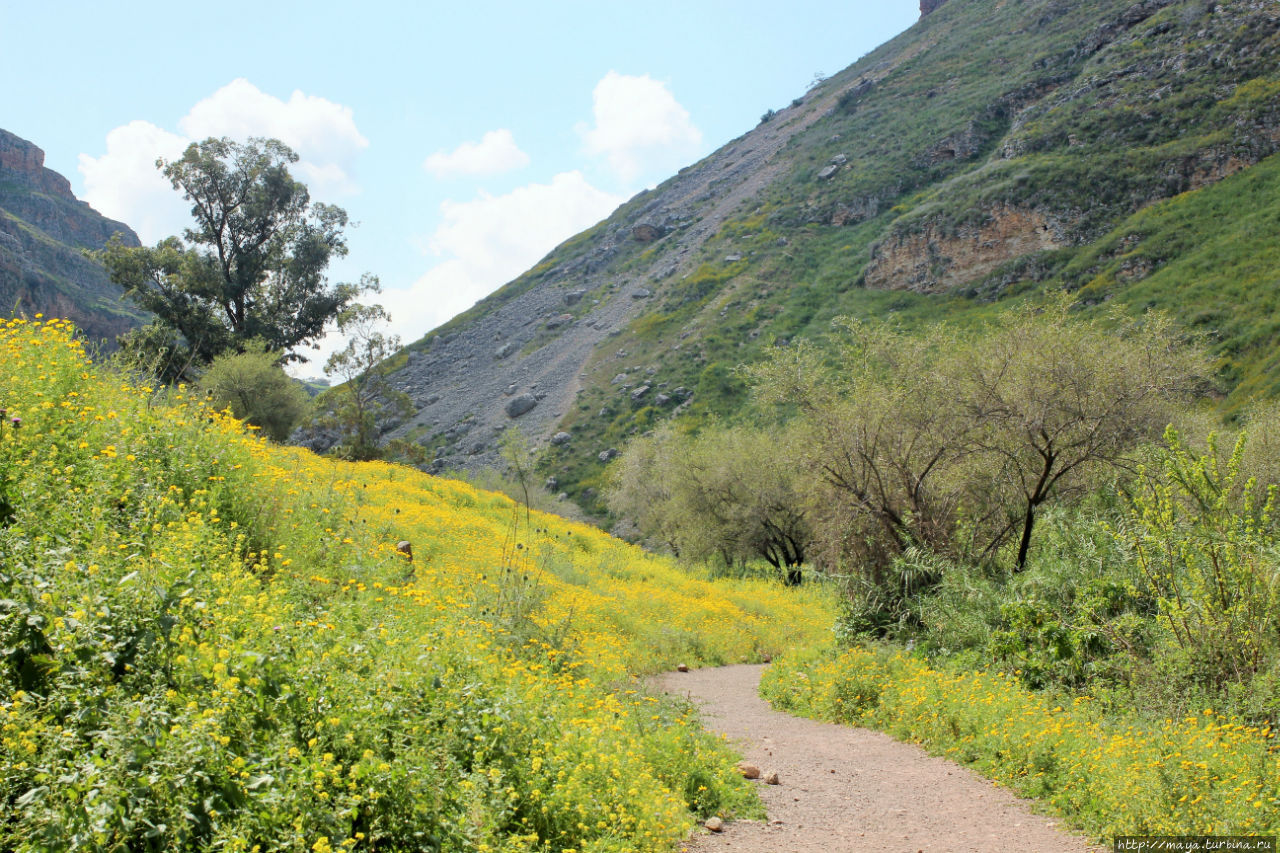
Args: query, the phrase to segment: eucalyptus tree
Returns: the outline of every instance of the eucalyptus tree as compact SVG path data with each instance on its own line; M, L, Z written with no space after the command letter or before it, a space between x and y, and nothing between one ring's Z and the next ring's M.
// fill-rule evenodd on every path
M365 279L358 283L330 283L326 273L330 262L346 254L347 213L340 207L312 202L307 188L289 173L299 156L279 140L254 138L244 143L211 138L190 145L177 161L158 160L156 165L191 205L192 226L150 247L128 248L115 239L99 255L113 280L124 289L124 296L155 316L150 325L122 337L122 347L145 356L165 378L185 378L227 350L242 351L250 341L259 341L286 361L306 360L296 349L317 343L330 322L368 288Z

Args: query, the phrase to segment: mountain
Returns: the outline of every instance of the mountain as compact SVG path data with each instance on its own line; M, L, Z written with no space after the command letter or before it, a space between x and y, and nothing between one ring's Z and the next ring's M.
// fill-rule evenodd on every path
M604 464L628 436L676 415L695 420L733 413L745 394L733 368L797 337L821 335L834 315L895 316L908 327L947 318L971 323L1053 287L1074 290L1083 309L1116 298L1136 310L1161 307L1207 338L1220 358L1227 407L1280 389L1280 287L1280 4L1267 0L926 0L915 26L763 118L759 126L658 186L631 199L604 221L562 244L535 267L405 350L394 362L394 381L415 401L416 413L388 433L417 441L435 455L434 470L492 465L499 431L514 423L541 448L549 483L595 512Z
M82 249L100 249L117 232L127 246L140 246L138 237L128 226L98 214L87 203L76 199L66 178L44 166L44 152L33 144L0 128L0 307L7 316L17 312L38 313L71 319L90 339L113 339L118 334L140 323L140 313L120 303L120 288L111 282L102 266L82 255Z

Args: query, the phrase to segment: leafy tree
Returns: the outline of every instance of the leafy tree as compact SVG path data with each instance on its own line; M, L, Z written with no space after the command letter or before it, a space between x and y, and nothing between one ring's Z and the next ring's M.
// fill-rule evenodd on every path
M275 441L284 441L309 408L310 400L302 385L288 376L280 366L280 353L270 352L261 342L248 345L243 353L227 352L215 358L198 382L198 387L207 393L212 403L218 408L229 408L236 417L259 427Z
M243 349L250 340L260 340L288 361L306 360L293 349L316 342L328 324L367 288L367 278L356 284L330 284L325 273L330 261L345 255L347 215L340 207L311 202L307 188L291 176L288 166L299 159L289 147L276 140L254 138L245 143L212 138L190 145L180 159L156 164L190 204L194 225L178 237L165 238L154 247L128 248L115 239L99 255L113 280L124 289L126 297L156 316L152 324L122 338L122 348L146 357L164 378L180 378L229 349Z
M628 442L623 453L608 469L610 480L605 496L607 505L615 513L631 520L646 538L669 548L677 557L681 555L681 517L674 500L675 474L668 462L678 437L670 423L666 423L652 431L635 437Z
M1135 322L1116 314L1089 320L1073 315L1065 297L1029 313L1009 313L992 326L964 333L942 328L912 335L883 324L840 320L830 349L801 345L781 350L767 363L750 371L758 397L797 413L808 434L805 466L820 482L819 511L815 513L817 556L827 564L853 564L878 586L902 586L894 562L913 547L951 558L992 559L1011 538L1017 538L1016 570L1025 568L1037 514L1045 503L1080 492L1096 475L1123 467L1136 444L1158 437L1179 398L1192 390L1205 369L1199 353L1181 343L1167 321L1151 316Z
M620 463L608 498L611 508L633 519L644 534L667 541L677 553L695 561L718 557L727 564L761 558L780 571L788 584L799 584L811 534L807 504L790 432L712 426L695 435L677 433L669 427L629 444Z
M1019 538L1015 568L1025 569L1037 512L1048 500L1080 492L1087 486L1090 470L1124 467L1137 443L1157 439L1172 417L1176 403L1189 394L1207 371L1201 354L1180 342L1168 319L1152 315L1137 321L1118 314L1087 320L1071 316L1069 301L1059 298L1034 315L1007 314L998 325L957 353L951 368L957 404L970 427L967 444L989 478L983 487L1004 493L1011 533Z
M383 424L388 418L403 417L413 410L408 395L393 388L388 380L390 369L386 361L400 349L400 337L386 335L379 329L390 318L381 306L354 305L341 313L337 320L339 332L348 337L346 347L330 356L324 372L342 382L324 395L324 400L332 407L326 421L343 435L334 452L343 457L356 460L370 460L382 455L379 443ZM371 280L368 289L377 290L376 280Z
M673 457L685 470L676 493L687 521L683 536L690 556L706 556L718 552L726 563L748 559L763 559L781 572L788 585L798 585L811 536L808 506L789 433L776 429L723 428L713 427L690 439L687 447Z
M798 462L814 482L815 556L828 567L853 562L878 586L896 585L893 560L915 546L948 554L959 547L954 537L961 500L951 476L965 452L965 425L957 421L950 390L938 364L956 345L956 335L941 328L924 335L909 335L882 324L840 320L830 350L802 343L777 351L769 362L749 370L758 401L797 412L797 428L805 433Z

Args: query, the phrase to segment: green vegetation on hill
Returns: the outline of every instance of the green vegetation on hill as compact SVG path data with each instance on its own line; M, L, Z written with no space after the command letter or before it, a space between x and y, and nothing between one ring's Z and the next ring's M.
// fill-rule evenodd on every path
M650 694L637 676L675 666L749 661L819 641L835 614L823 591L788 592L775 582L703 580L592 529L521 509L505 497L388 464L339 462L268 444L234 420L210 412L181 387L157 391L88 361L66 324L12 321L0 326L0 844L16 852L85 849L279 851L384 850L478 851L664 851L685 835L695 815L759 813L723 742L701 731L688 708Z
M1254 398L1275 398L1280 391L1280 365L1275 356L1280 339L1280 305L1275 286L1276 269L1280 269L1280 154L1212 186L1179 195L1145 209L1124 221L1103 239L1073 255L1063 268L1062 282L1079 289L1078 296L1085 303L1117 298L1139 309L1155 308L1179 317L1190 330L1205 337L1220 362L1222 383L1229 392L1228 405L1233 411Z
M566 492L600 517L603 466L596 454L675 416L689 425L742 417L745 386L733 375L736 366L761 360L773 344L825 337L835 316L891 317L908 328L924 328L940 320L975 325L1030 296L1066 287L1087 307L1114 297L1139 312L1156 305L1193 332L1205 333L1220 365L1219 382L1231 410L1280 386L1265 278L1277 235L1274 155L1280 142L1280 16L1272 6L1240 0L1110 0L1099 2L953 0L898 37L815 87L758 129L620 208L609 220L568 242L518 281L448 325L449 334L463 335L486 311L528 289L565 283L556 277L592 258L592 281L642 280L655 296L627 326L596 349L577 399L557 424L576 440L549 451L542 464ZM744 178L732 173L735 161L764 133L784 133L784 147L768 161L767 178L698 241L684 225L722 215L714 206ZM665 217L676 223L651 242L627 238L634 223ZM634 401L627 394L644 382L665 393L684 388L689 399L654 405L655 392ZM727 175L691 200L686 185L701 171ZM629 375L621 389L611 381L621 370Z
M1280 360L1275 357L1278 334L1274 271L1280 263L1280 155L1273 155L1257 165L1200 189L1188 191L1146 207L1124 219L1096 242L1040 254L954 293L928 294L855 288L839 294L815 284L778 288L769 276L736 279L731 290L716 293L708 303L725 313L713 330L683 341L677 352L667 345L682 329L681 317L656 313L634 325L618 342L628 353L627 363L658 365L667 384L701 390L684 415L695 425L711 413L732 419L744 417L745 387L732 368L764 358L769 345L804 337L826 339L834 316L890 317L903 328L923 330L942 320L963 327L977 327L1002 311L1044 291L1066 288L1087 314L1114 300L1135 312L1156 309L1176 319L1189 334L1201 337L1217 361L1216 381L1224 394L1226 411L1234 412L1256 399L1271 399L1280 391ZM627 437L662 420L659 412L619 401L615 390L596 386L580 397L576 412L565 418L582 435L597 436L594 444L622 446ZM565 453L552 450L544 464L549 472L595 469L588 460L582 469ZM598 407L613 407L613 417L603 426L595 416ZM766 307L778 292L787 300L777 308ZM1039 281L1017 281L1031 269ZM752 336L763 326L772 331Z

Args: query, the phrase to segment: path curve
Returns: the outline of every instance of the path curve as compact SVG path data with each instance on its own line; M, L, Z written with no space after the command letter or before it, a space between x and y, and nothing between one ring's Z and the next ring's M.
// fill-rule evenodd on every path
M817 722L773 711L757 694L762 667L743 665L666 674L657 682L667 692L687 697L702 707L707 727L728 735L745 757L764 771L777 770L781 783L776 786L760 783L760 793L767 809L768 821L731 821L720 834L697 833L684 847L689 851L759 851L765 853L838 853L868 851L942 853L1084 853L1092 849L1083 838L1058 829L1056 820L1032 813L1028 803L958 764L928 755L918 747L866 729Z

